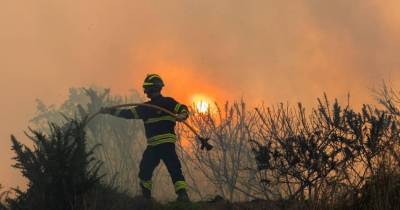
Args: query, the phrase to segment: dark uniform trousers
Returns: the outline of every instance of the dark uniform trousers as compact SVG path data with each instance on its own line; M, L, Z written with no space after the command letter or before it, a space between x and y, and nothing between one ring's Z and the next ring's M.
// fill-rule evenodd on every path
M182 174L181 165L175 150L175 143L177 139L175 132L176 121L175 117L145 106L139 106L126 109L115 110L112 115L128 119L140 119L144 121L146 136L148 142L148 146L144 152L140 165L139 177L141 181L140 184L147 196L151 193L152 185L151 179L154 170L162 159L165 164L172 179L176 192L187 189L187 185ZM184 105L179 103L172 98L168 97L164 97L160 95L159 97L153 98L148 102L145 103L163 107L177 114L182 113L188 113L188 108Z
M175 190L176 192L187 187L184 177L182 173L180 161L176 153L175 148L175 143L164 143L154 146L147 146L146 150L144 151L142 161L141 159L140 166L139 177L143 186L151 191L152 185L151 179L154 170L159 164L161 159L166 166L169 173L174 184Z

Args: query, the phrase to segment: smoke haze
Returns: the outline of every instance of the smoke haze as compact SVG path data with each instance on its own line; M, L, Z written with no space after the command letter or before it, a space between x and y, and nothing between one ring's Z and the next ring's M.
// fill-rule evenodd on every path
M148 72L160 73L167 83L166 94L171 95L188 104L192 94L202 93L220 102L242 98L256 104L263 102L269 105L288 101L292 104L301 101L311 106L324 91L331 97L344 98L350 91L353 105L373 102L369 88L379 86L383 79L388 80L396 87L400 74L400 2L395 0L337 0L333 1L303 0L294 1L288 0L276 1L270 0L248 1L234 0L170 1L152 0L144 1L122 0L105 1L93 0L79 1L55 0L2 0L0 8L0 94L1 98L0 155L0 182L6 186L13 186L22 182L19 173L12 169L9 135L13 133L23 139L22 131L28 126L29 120L35 113L35 99L40 98L51 104L60 103L67 97L69 87L85 86L94 84L101 87L110 87L114 93L125 94L132 88L140 89L141 81Z

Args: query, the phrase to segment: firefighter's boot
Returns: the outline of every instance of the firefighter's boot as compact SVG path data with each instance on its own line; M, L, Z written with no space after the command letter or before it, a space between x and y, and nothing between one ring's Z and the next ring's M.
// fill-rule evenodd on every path
M147 184L152 182L146 182L148 183L144 182L146 183L141 183L140 186L142 191L142 195L145 199L150 200L151 198L151 184Z
M177 196L178 196L176 201L181 202L190 202L190 200L186 190L184 189L182 189L176 192Z

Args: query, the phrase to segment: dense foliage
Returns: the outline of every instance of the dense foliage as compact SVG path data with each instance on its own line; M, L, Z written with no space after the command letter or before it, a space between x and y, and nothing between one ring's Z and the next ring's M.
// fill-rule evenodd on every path
M13 135L11 138L12 144L12 148L16 154L14 167L19 169L28 182L28 188L26 192L16 189L16 199L9 199L10 209L80 209L84 204L84 195L94 188L99 181L101 177L98 173L101 163L93 158L93 152L94 148L88 149L86 145L86 141L84 129L84 123L73 120L69 120L62 128L54 124L50 124L50 134L45 134L39 131L31 130L32 135L28 135L34 144L33 149L21 144Z

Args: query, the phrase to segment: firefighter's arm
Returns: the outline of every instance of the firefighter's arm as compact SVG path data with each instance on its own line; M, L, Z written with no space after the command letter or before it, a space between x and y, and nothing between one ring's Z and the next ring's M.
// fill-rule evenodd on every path
M101 107L100 113L113 115L114 116L127 119L141 119L135 107L134 107L127 109L119 109L107 107L103 107L102 109Z
M177 121L181 122L186 120L189 116L189 112L187 106L182 104L177 103L174 110L174 113L176 113L176 117Z

